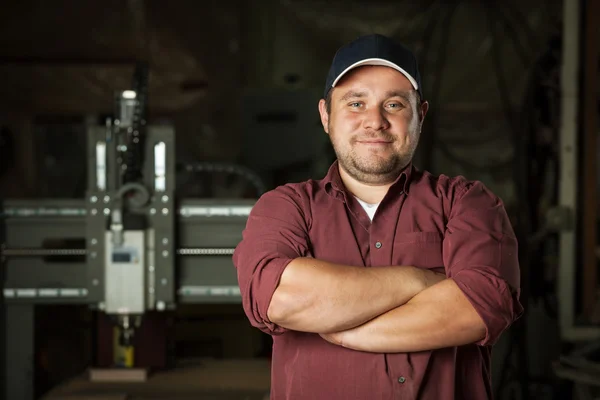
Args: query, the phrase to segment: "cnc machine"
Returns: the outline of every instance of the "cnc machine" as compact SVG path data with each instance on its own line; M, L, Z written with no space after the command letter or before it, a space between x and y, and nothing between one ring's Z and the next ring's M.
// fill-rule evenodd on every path
M107 119L105 125L89 126L87 134L88 181L85 198L80 200L36 200L6 201L0 211L3 217L5 236L2 252L6 330L5 378L7 399L32 399L32 357L34 322L34 306L38 304L84 304L110 315L118 329L120 344L130 350L124 361L124 367L133 367L132 338L146 312L172 310L178 303L240 303L240 294L231 258L255 200L175 199L175 135L173 127L168 125L148 125L145 121L147 70L142 67L136 70L133 88L116 93L114 117ZM257 187L257 195L262 191L260 179L247 169L231 167L231 172L242 174ZM185 166L196 170L206 167L201 164Z

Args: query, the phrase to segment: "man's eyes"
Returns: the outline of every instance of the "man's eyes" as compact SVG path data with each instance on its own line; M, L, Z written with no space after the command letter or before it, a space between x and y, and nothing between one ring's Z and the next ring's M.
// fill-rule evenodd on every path
M385 108L397 110L398 109L404 108L403 104L398 102L394 102L392 103L388 103L384 106ZM349 105L348 106L352 108L358 108L364 106L363 102L351 102L347 104Z
M392 108L401 108L404 106L400 103L389 103L388 102L387 107Z

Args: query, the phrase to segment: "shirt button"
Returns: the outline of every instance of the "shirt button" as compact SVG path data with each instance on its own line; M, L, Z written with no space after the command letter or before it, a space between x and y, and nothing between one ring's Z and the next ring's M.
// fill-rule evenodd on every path
M375 247L378 249L382 247L382 243L378 241L378 242L375 243Z
M402 376L398 378L398 382L402 384L403 383L405 383L406 379L406 378Z

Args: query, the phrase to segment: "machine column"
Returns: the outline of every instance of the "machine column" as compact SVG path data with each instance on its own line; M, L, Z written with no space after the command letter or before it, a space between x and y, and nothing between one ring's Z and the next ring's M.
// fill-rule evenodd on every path
M5 400L34 400L34 305L32 304L6 304L5 307L6 324L3 329L5 329L5 345L6 353L4 370L6 374L4 380L6 384L4 396Z

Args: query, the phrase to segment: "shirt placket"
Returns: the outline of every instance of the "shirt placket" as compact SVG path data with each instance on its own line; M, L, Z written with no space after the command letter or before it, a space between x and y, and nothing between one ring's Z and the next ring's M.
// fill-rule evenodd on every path
M374 267L381 266L392 266L393 243L402 206L406 198L404 193L399 193L397 199L387 204L384 202L378 209L373 221L369 221L368 217L358 202L350 201L347 205L352 216L352 224L356 234L357 242L361 244L361 252L366 266ZM392 389L394 400L411 400L416 399L417 389L414 384L414 374L408 359L408 355L403 353L396 354L382 354L386 359L387 371Z
M404 353L398 353L396 354L386 354L387 361L388 367L389 365L388 373L393 389L393 400L411 400L416 399L417 389L415 385L414 372L408 360L408 355Z
M392 265L393 243L402 206L406 198L404 193L400 193L397 199L389 204L385 208L380 208L370 228L370 257L371 265L378 265L383 266ZM395 400L410 400L416 398L416 389L414 383L414 372L408 359L408 355L403 353L385 354L386 360L386 365L388 365L388 374L393 390Z

